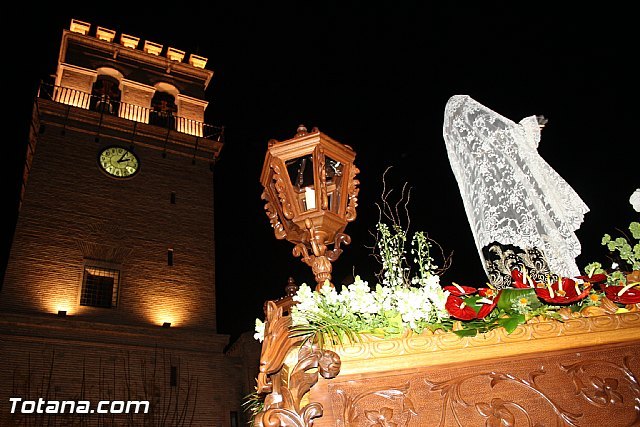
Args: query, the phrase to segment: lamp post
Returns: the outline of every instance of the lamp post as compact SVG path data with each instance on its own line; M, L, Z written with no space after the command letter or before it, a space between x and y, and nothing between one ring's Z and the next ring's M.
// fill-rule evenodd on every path
M314 128L309 133L304 126L300 125L294 138L283 141L270 140L261 175L261 182L264 188L262 199L266 201L265 210L277 239L286 239L294 244L293 254L311 267L317 283L316 290L320 290L326 279L331 283L332 262L338 258L342 251L340 244L350 244L350 237L343 232L348 222L355 221L359 181L354 177L360 172L354 164L355 152L348 146L340 143ZM328 250L327 245L333 245L333 249Z

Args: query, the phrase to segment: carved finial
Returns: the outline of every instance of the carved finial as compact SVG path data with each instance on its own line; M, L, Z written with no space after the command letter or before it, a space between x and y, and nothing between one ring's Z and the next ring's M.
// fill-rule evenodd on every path
M296 137L298 137L305 136L307 133L307 128L302 124L300 124L297 129Z
M293 277L289 277L287 285L285 287L285 295L288 296L292 296L296 294L298 289L298 286L297 286Z
M268 147L270 148L279 141L276 141L278 140L272 138L268 140Z
M319 132L319 128L317 127L313 127L311 131L311 133L317 133Z

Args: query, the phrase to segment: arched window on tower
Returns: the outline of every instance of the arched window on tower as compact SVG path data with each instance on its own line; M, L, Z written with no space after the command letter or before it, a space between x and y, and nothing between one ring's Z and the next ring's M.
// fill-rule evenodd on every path
M167 92L160 91L156 91L151 101L151 105L150 124L166 127L170 129L175 129L175 116L177 109L174 96Z
M121 93L119 86L119 81L113 77L106 75L99 75L93 86L90 107L92 110L107 114L116 115L118 114L118 106L120 101Z

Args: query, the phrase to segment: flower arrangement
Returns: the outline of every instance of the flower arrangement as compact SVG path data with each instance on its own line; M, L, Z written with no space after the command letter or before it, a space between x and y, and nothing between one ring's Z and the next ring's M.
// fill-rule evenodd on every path
M523 266L512 271L512 287L497 290L489 284L482 288L442 283L441 276L445 269L439 269L432 255L435 242L422 231L415 232L411 239L410 259L407 255L408 227L402 227L396 210L389 209L387 195L383 194L383 204L378 206L381 213L376 229L375 255L382 267L373 286L357 275L354 282L337 290L327 281L318 293L304 283L292 298L296 303L291 309L291 336L304 337L323 345L326 341L334 345L356 341L364 334L384 338L400 337L408 333L425 333L452 332L460 336L472 336L500 327L510 333L523 323L553 319L561 321L577 316L588 316L625 311L625 305L640 303L640 276L625 276L618 270L606 274L599 263L588 264L585 275L574 277L559 277L557 281L535 282ZM640 242L632 247L626 240L605 235L601 243L614 251L635 270L640 268ZM256 319L255 339L263 341L264 325L260 319ZM634 238L640 239L640 223L632 223L630 229ZM445 257L445 268L449 264Z
M398 227L388 227L379 223L376 228L383 231L378 243L383 259L382 283L377 283L373 289L359 276L350 284L339 291L326 282L318 293L303 283L292 299L297 303L291 308L292 336L303 336L316 341L322 346L327 341L334 345L358 340L362 334L385 338L399 337L409 332L419 334L451 331L460 336L472 336L502 326L509 334L519 325L535 319L539 320L548 319L563 320L590 307L599 307L605 295L602 291L598 291L589 280L562 278L553 283L536 283L523 271L513 270L513 287L497 290L491 287L479 288L459 285L453 281L451 285L442 285L428 250L431 245L423 232L414 234L412 252L418 274L407 277L407 269L402 265L406 258L401 243L407 235ZM260 319L256 319L256 339L263 340L264 325Z

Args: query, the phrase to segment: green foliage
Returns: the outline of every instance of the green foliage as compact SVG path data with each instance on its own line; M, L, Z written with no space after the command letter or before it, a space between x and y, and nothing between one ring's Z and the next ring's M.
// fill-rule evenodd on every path
M379 234L377 245L382 266L382 283L391 286L405 286L409 284L408 276L409 268L406 264L405 249L405 244L407 239L406 232L398 224L394 224L390 227L384 223L377 223L376 228Z
M525 288L523 289L503 289L500 296L497 307L504 312L521 311L517 307L521 306L528 309L535 309L542 305L533 288Z
M243 411L249 413L249 419L247 425L253 426L256 415L264 410L264 400L265 396L260 394L256 390L243 398L242 407L243 407Z
M590 277L591 277L596 274L604 274L606 273L604 269L602 267L601 263L597 262L594 262L587 264L584 269L584 272Z
M615 238L608 234L604 234L601 243L604 246L612 253L617 255L621 261L628 265L621 269L630 270L640 270L640 222L631 222L628 228L636 242L630 242L630 239L627 235ZM612 284L626 283L626 278L622 271L614 271L608 278L607 283ZM617 270L621 270L619 266Z
M519 325L524 324L532 318L540 316L544 318L563 321L557 311L563 307L546 304L540 300L533 288L524 288L520 289L510 288L504 288L501 292L496 308L484 319L476 319L462 322L459 329L452 331L459 336L472 336L490 331L501 326L510 335ZM594 303L588 303L588 298L569 306L571 311L578 312L588 305L594 305ZM479 297L475 296L466 298L464 303L478 311L480 304L475 304Z
M328 343L334 346L349 343L359 342L360 340L361 325L353 314L342 316L331 309L329 305L324 302L319 303L321 311L306 314L307 320L310 322L294 325L290 329L290 337L303 337L303 345L308 341L316 343L322 348Z

